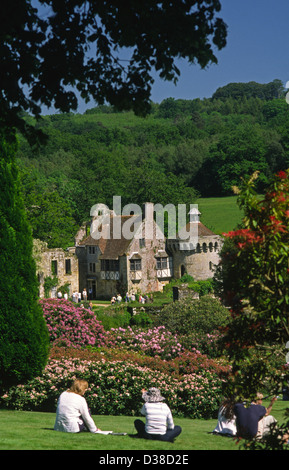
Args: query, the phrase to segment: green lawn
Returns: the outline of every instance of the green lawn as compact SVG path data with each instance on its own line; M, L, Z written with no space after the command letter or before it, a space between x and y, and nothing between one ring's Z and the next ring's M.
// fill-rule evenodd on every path
M238 450L239 446L233 439L210 434L216 425L216 420L195 420L174 418L175 424L180 425L183 430L180 436L172 443L168 443L156 441L149 441L135 437L134 423L134 417L120 416L93 416L96 424L102 429L129 433L125 436L114 436L96 435L89 433L72 434L53 431L55 413L48 413L4 410L0 410L0 450L100 450L115 450L122 451L126 450L139 451L167 451L212 450ZM285 408L289 406L287 402L279 401L275 402L272 414L281 422Z
M230 196L232 197L205 198L201 198L197 201L199 210L201 213L200 220L210 229L217 234L220 234L232 230L236 228L237 224L241 222L242 214L237 204L237 196Z

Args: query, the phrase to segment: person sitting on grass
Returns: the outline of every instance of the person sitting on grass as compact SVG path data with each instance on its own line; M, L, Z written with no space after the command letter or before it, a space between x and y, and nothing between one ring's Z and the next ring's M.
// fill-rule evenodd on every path
M58 400L54 430L59 431L75 433L83 431L88 431L94 433L101 430L96 427L96 426L90 414L87 403L83 395L88 388L88 383L86 380L76 379L68 390L63 392L60 396Z
M213 433L226 436L234 436L237 434L236 421L236 417L234 413L234 409L235 403L232 398L225 398L221 404L218 413L218 421Z
M276 423L277 423L277 420L270 414L274 403L277 399L277 397L273 397L268 407L267 407L265 416L258 422L258 430L256 438L257 437L262 437L270 432L271 426ZM251 404L254 404L260 405L262 406L263 395L261 393L257 393L257 397L256 401Z
M256 400L251 403L249 407L245 407L243 403L238 403L235 405L234 410L236 416L237 432L238 437L241 437L247 439L259 438L263 436L270 431L270 426L276 422L275 418L270 415L271 410L274 403L277 399L277 397L273 397L267 409L262 404L263 395L257 394Z
M145 402L140 411L146 418L146 423L139 419L135 420L134 425L138 433L138 436L142 438L149 439L174 442L174 440L182 431L181 426L174 426L174 423L171 411L167 404L163 403L164 397L161 396L159 389L152 387L146 391L142 389L142 397Z

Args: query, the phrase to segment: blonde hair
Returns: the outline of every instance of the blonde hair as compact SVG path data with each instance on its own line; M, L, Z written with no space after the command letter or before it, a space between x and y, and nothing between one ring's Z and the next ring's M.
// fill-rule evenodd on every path
M78 394L82 396L83 396L88 387L88 383L86 380L80 379L75 379L73 383L68 391L71 392Z

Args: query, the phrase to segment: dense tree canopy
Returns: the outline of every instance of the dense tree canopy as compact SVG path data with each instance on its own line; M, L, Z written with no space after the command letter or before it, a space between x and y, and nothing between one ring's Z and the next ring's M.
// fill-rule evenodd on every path
M264 100L270 100L280 98L284 93L284 88L281 80L276 79L271 82L267 84L263 84L257 83L252 81L247 83L230 83L223 87L218 88L211 98L216 99L225 99L229 97L236 99L245 98L243 97L252 98L258 98Z

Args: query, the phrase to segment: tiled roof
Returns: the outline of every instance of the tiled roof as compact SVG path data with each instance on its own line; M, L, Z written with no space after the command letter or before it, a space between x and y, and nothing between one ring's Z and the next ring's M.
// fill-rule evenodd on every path
M133 238L133 231L131 236L132 237L128 239L123 237L123 232L122 228L124 223L130 219L136 216L115 216L110 218L110 238L105 239L101 238L98 239L94 238L90 235L80 242L78 246L98 246L101 252L100 258L105 259L118 259L118 257L123 255L128 249L131 242ZM119 222L119 218L121 223L121 238L117 239L113 237L113 220L118 219L117 222ZM132 222L132 229L134 229L134 225Z
M196 224L198 229L195 233L195 228L193 228L193 236L203 237L212 236L216 236L216 234L206 227L203 223L199 222ZM190 229L190 224L189 222L186 226L186 232L189 233ZM179 236L178 237L179 239Z
M199 222L198 225L198 236L202 237L203 236L212 236L216 235L216 234L206 227L203 223Z

